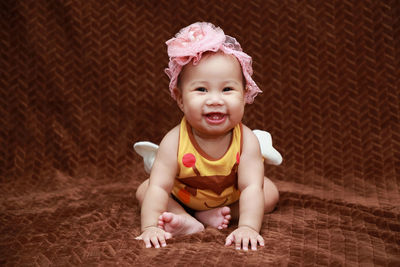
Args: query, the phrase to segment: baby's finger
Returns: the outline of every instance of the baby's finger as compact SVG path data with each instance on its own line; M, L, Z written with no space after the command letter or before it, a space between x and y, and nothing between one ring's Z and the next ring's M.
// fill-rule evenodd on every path
M172 238L172 234L168 232L165 232L164 236L166 240Z
M249 238L248 237L244 237L242 242L243 250L247 251L248 249L249 242Z
M257 240L260 245L261 246L265 246L264 240L262 236L260 235L258 235L257 238Z
M251 245L251 249L253 250L257 250L257 239L255 238L251 238L250 241Z
M234 240L232 232L226 239L225 246L229 246L232 245L232 244Z
M158 239L159 239L159 242L162 247L165 247L166 245L166 241L164 235L160 235Z
M242 239L243 238L235 236L234 239L235 237L235 248L236 250L240 250L241 249Z
M151 242L155 248L159 248L160 246L159 241L157 236L154 236L150 238Z
M143 240L145 244L146 248L151 248L151 243L149 238L147 237L146 236Z

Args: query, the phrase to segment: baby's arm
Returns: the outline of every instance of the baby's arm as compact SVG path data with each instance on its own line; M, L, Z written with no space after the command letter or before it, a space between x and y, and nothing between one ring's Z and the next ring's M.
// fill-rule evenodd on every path
M171 238L171 235L163 230L157 227L158 219L161 214L166 211L169 199L169 195L172 189L178 166L176 154L177 155L179 132L179 127L174 127L164 138L160 144L151 172L149 183L143 202L141 209L141 226L142 234L138 237L145 242L146 247L151 247L151 243L154 247L165 246L166 244L165 239Z
M238 173L238 183L241 194L239 202L239 216L238 228L229 235L226 240L226 246L235 243L236 250L242 248L247 251L250 242L252 250L257 250L257 242L262 246L264 245L264 241L259 233L261 226L264 213L264 195L263 191L264 173L264 166L258 140L251 130L243 125L243 146Z

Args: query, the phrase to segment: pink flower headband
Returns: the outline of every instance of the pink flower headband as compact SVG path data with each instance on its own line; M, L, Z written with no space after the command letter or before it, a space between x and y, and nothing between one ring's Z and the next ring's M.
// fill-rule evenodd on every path
M176 37L172 38L166 42L168 48L169 64L165 71L170 79L169 89L173 98L176 99L173 89L177 86L177 82L179 74L185 65L192 61L195 66L201 59L203 53L207 51L212 51L214 52L221 51L226 54L235 56L241 64L243 74L246 80L246 88L245 99L246 103L252 103L259 92L262 92L251 77L253 72L252 65L252 60L250 56L243 52L241 47L235 38L224 34L222 29L213 25L214 24L203 22L197 22L182 29L176 35Z

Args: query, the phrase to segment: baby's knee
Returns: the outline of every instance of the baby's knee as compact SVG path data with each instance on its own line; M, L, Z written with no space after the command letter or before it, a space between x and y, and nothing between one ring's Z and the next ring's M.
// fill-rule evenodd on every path
M277 205L279 201L279 192L276 186L270 180L266 178L264 186L265 199L265 203L264 208L265 212L268 213L273 211Z
M277 205L279 201L279 192L275 187L275 189L270 191L269 201L266 203L265 204L265 212L268 213L272 212L275 208Z
M143 202L146 191L148 186L148 181L149 183L148 179L146 180L141 184L139 186L137 190L135 195L137 200L138 200L140 204L140 206L142 202Z

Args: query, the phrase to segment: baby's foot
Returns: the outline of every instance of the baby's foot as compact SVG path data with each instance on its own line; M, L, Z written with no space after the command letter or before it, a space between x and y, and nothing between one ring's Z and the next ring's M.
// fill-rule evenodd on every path
M228 227L231 217L230 212L230 208L226 206L225 207L217 208L209 210L204 211L196 212L195 216L200 222L204 224L221 230Z
M159 218L158 227L165 231L170 233L174 236L179 235L184 235L193 234L204 230L204 226L198 221L194 218L188 215L187 216L183 215L179 215L172 213L168 212L164 212Z

